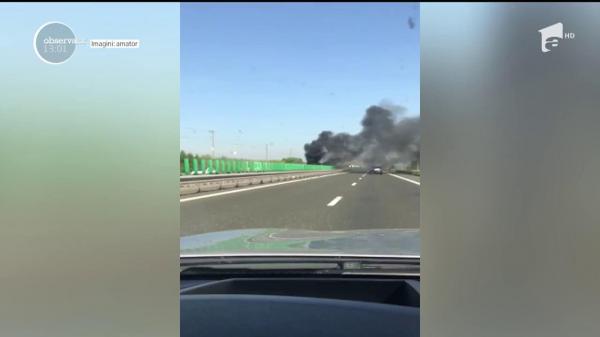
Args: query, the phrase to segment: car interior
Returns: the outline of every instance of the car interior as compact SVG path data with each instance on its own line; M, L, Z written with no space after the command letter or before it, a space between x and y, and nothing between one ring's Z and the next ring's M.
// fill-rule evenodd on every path
M400 273L396 267L377 269L366 265L355 271L338 270L332 273L331 268L305 269L279 269L261 268L251 271L244 269L216 268L182 269L180 281L180 320L182 337L215 336L329 336L387 336L414 337L419 336L420 279L417 273L408 273L405 266Z

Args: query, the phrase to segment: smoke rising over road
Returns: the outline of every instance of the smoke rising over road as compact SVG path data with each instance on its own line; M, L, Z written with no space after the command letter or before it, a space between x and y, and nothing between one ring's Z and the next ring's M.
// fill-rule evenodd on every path
M358 134L354 135L346 133L335 133L331 131L322 131L317 138L304 146L307 163L312 164L327 164L339 166L345 166L352 164L367 166L381 165L387 167L394 165L400 165L404 166L413 165L419 160L419 144L420 138L418 117L402 117L405 111L403 107L382 102L379 106L369 106L361 123L363 128Z

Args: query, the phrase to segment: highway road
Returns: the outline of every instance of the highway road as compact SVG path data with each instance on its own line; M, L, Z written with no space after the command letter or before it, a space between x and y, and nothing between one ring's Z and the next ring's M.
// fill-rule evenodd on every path
M182 197L180 202L181 210L181 236L234 229L259 228L285 228L319 230L338 230L400 228L419 228L419 206L420 192L419 177L404 175L366 175L358 173L343 173L282 184L265 185L260 188L241 189Z

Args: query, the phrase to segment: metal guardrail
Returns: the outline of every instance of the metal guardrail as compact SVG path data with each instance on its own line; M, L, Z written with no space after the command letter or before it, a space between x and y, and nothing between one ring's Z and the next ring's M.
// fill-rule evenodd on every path
M241 173L218 174L198 175L188 175L180 176L180 182L189 182L205 180L212 180L233 178L242 177L247 177L269 175L299 174L304 173L317 172L321 173L326 172L332 172L332 170L324 170L320 171L295 171L273 172L263 172Z
M197 176L198 180L180 181L180 195L187 195L220 190L236 188L254 185L264 184L294 180L317 176L333 174L342 172L338 170L328 170L324 171L311 171L289 172L263 173L217 175L205 176Z

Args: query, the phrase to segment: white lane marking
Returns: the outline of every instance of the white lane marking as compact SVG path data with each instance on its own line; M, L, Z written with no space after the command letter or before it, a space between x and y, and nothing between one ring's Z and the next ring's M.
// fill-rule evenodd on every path
M351 186L356 186L357 183L355 182L353 182Z
M327 204L328 207L332 207L336 205L342 198L342 196L338 196L336 197L332 200L332 201Z
M181 199L180 198L180 203L190 201L202 199L219 196L253 190L265 188L287 184L306 181L325 177L329 177L338 175L347 173L334 173L336 174L331 174L312 177L296 180L287 181L275 183L271 183L264 185L254 186L246 188L232 190L205 195L203 195Z
M359 177L359 180L362 180L362 177Z
M420 186L420 182L413 180L400 176L393 174L389 174L389 175L399 179L404 180L409 182Z

